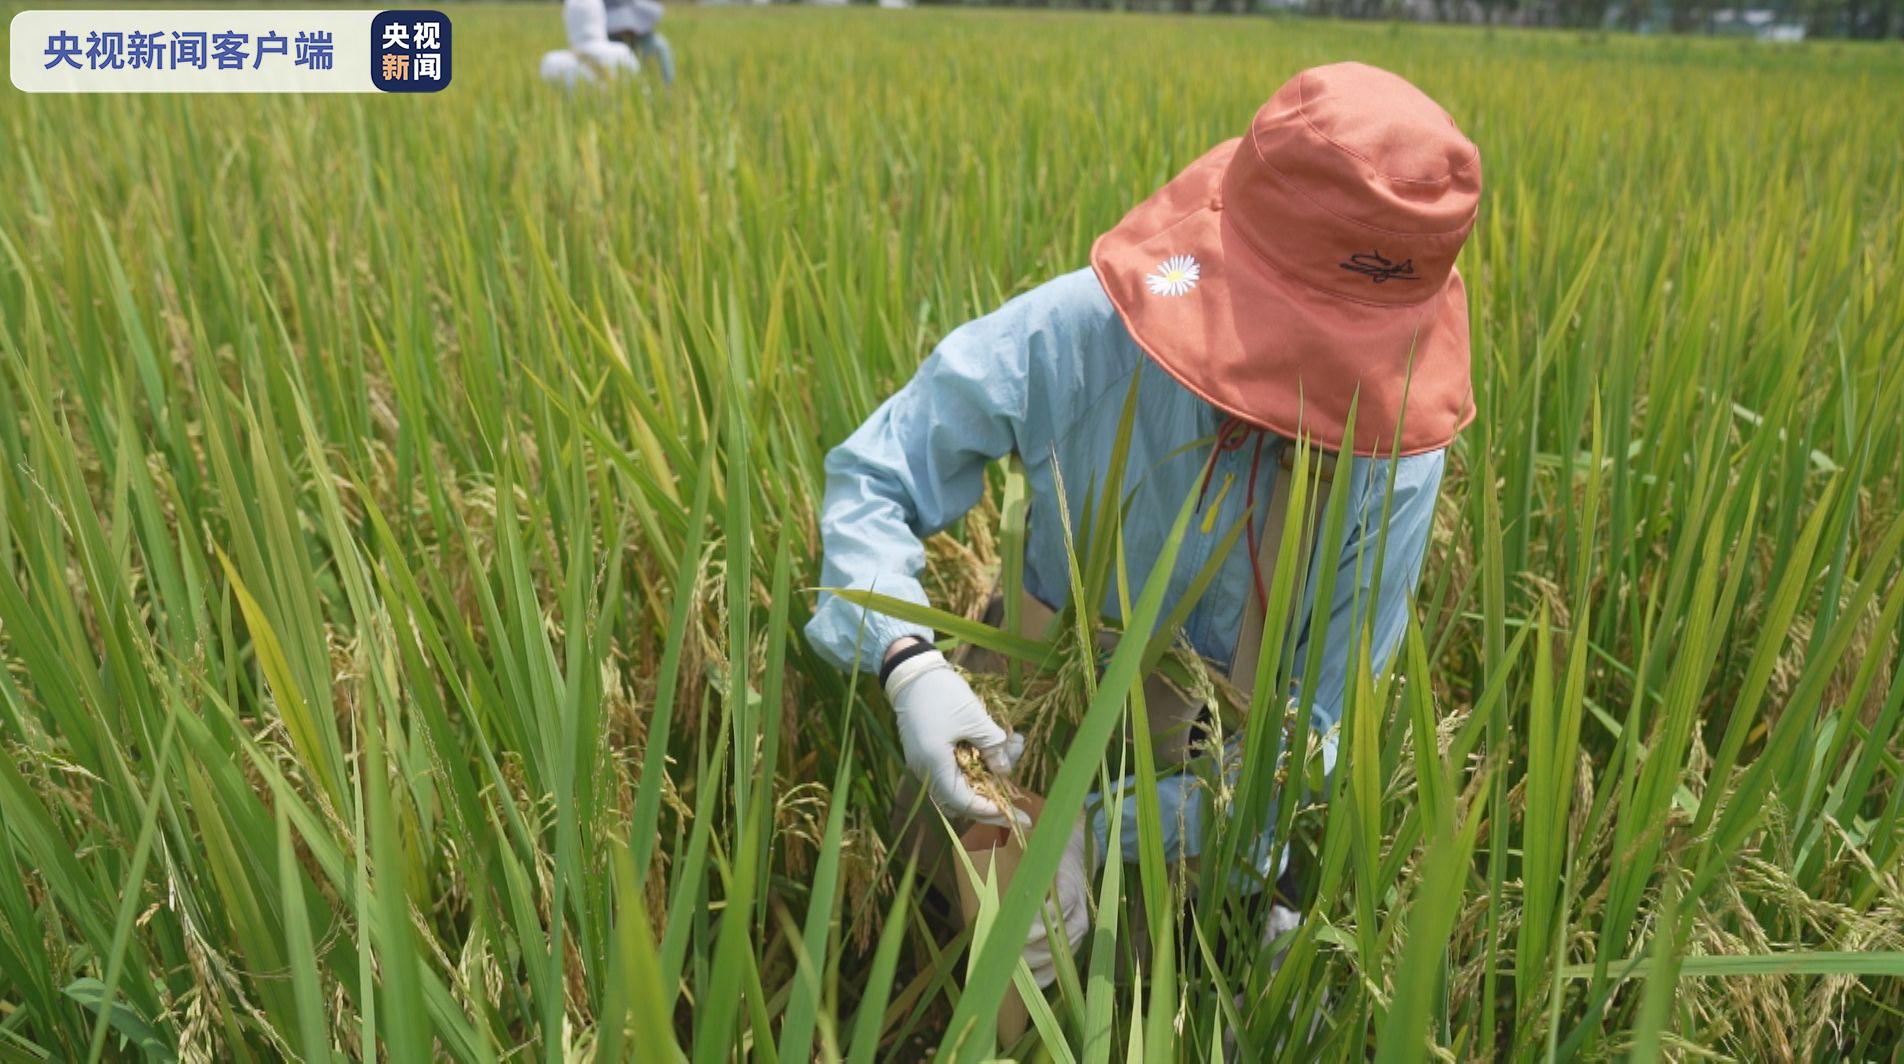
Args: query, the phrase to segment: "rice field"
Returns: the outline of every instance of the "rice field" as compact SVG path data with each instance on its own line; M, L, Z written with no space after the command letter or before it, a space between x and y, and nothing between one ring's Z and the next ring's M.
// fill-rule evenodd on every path
M6 97L0 120L0 1059L218 1060L953 1059L1882 1059L1904 1038L1904 498L1904 52L1893 46L1758 44L1297 21L1009 12L671 8L680 84L566 98L536 80L535 59L562 39L552 7L456 6L457 83L435 97ZM1478 418L1454 449L1414 623L1393 673L1352 690L1333 779L1278 812L1305 903L1299 931L1263 948L1261 901L1148 853L1097 873L1094 929L1015 1045L994 1047L992 1022L1063 837L1042 827L979 944L893 847L888 816L904 769L882 693L819 662L799 634L816 601L821 460L953 326L1084 260L1090 239L1309 64L1353 58L1393 68L1445 104L1485 153L1487 193L1462 265L1470 289ZM1025 781L1063 811L1117 775L1135 682L1169 637L1167 604L1137 585L1119 651L1097 675L1081 617L1024 666L1046 697L998 706L1044 729ZM1003 468L982 508L930 545L935 606L974 617L1023 532ZM1238 724L1262 749L1222 808L1251 808L1274 788L1276 712L1255 697ZM1082 580L1117 579L1110 533L1091 538Z

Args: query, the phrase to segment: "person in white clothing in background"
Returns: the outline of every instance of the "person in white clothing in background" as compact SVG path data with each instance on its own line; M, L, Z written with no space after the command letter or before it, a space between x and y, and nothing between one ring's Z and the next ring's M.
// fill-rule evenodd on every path
M633 75L639 72L640 62L629 46L608 38L607 15L603 0L563 0L563 19L569 43L569 48L548 52L541 60L540 71L544 80L571 90L579 84L609 81L624 74Z

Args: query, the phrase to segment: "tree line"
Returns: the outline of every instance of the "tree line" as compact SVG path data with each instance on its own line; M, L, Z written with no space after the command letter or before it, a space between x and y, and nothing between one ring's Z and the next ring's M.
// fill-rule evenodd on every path
M943 3L1230 14L1294 13L1355 19L1401 19L1438 22L1685 33L1756 35L1775 26L1788 31L1802 30L1806 37L1869 39L1904 38L1904 0L1787 0L1772 5L1751 0L1452 0L920 0L926 3Z

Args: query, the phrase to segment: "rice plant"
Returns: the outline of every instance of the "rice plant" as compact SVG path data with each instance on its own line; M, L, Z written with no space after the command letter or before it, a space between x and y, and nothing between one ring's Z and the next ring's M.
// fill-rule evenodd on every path
M1881 1058L1904 1037L1904 578L1904 57L1895 46L1751 44L1293 21L962 11L675 10L669 18L683 73L673 91L553 94L533 70L562 29L543 7L457 7L458 83L436 98L8 97L0 122L0 1059L912 1059L1224 1059ZM1307 65L1349 57L1395 69L1447 105L1485 153L1488 191L1467 255L1479 417L1456 446L1413 626L1394 669L1351 692L1333 775L1323 780L1269 690L1222 693L1251 754L1218 807L1273 811L1300 882L1303 924L1266 947L1260 901L1211 870L1112 861L1098 872L1094 929L1014 1046L995 1046L991 1023L1063 840L1061 816L1033 830L1019 878L976 943L892 844L889 814L904 769L878 685L820 663L798 634L814 605L821 460L953 326L1084 260L1090 239ZM1112 504L1077 515L1077 585L1131 604L1100 662L1100 619L1071 612L1049 640L1020 640L974 620L1024 540L1020 486L1002 466L982 507L931 545L932 623L1019 663L993 701L1038 740L1024 780L1063 813L1125 774L1150 781L1139 679L1196 665L1172 649L1173 602L1127 577ZM1325 541L1342 500L1312 487Z

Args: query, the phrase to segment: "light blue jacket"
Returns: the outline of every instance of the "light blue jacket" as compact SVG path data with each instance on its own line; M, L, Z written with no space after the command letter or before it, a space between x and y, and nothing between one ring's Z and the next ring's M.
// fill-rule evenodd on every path
M1186 446L1215 436L1225 416L1161 370L1135 343L1089 268L1060 277L953 331L921 365L912 380L828 455L822 516L823 586L865 589L923 604L924 538L948 526L980 501L988 463L1014 451L1021 457L1031 491L1025 569L1027 589L1047 604L1062 608L1070 588L1058 506L1059 479L1074 530L1083 520L1109 466L1122 408L1133 373L1141 379L1123 492L1131 499L1123 529L1131 588L1142 587L1186 496L1201 485L1211 446ZM1319 735L1328 733L1340 719L1353 626L1374 601L1372 658L1384 668L1404 636L1411 596L1419 578L1444 465L1444 451L1399 458L1380 593L1371 594L1389 460L1356 458L1336 473L1350 476L1348 522L1334 594L1311 722ZM1253 500L1260 517L1280 468L1273 436L1257 459L1252 444L1219 453L1201 505L1179 554L1164 609L1181 596ZM823 594L806 634L819 653L839 666L876 670L888 645L904 635L932 638L930 631ZM1183 632L1198 654L1227 666L1253 589L1250 542L1243 536L1193 611ZM1185 825L1184 852L1193 856L1201 832ZM1294 657L1299 669L1306 655L1306 629ZM1102 607L1106 616L1118 616L1114 594ZM1308 583L1312 595L1322 558L1317 556Z

